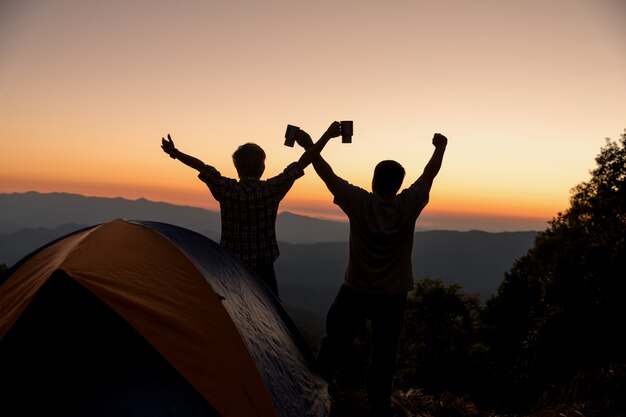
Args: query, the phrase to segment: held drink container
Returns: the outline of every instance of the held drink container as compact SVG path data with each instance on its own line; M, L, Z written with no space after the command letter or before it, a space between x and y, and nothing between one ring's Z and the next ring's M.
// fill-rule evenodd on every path
M342 143L351 143L352 141L353 129L353 121L341 121L340 124L341 133L342 139Z
M286 146L293 147L295 142L295 140L297 133L300 129L299 127L292 125L288 125L285 134L285 140L284 145Z

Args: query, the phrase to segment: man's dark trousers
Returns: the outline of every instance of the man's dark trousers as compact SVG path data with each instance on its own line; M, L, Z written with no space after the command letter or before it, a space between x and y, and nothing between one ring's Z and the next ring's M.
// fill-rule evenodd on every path
M318 366L320 374L330 380L341 360L346 357L359 330L366 320L371 320L371 356L366 379L366 387L370 409L373 415L387 415L389 411L393 380L397 366L398 340L402 329L407 301L407 292L382 294L359 291L342 285L328 313L326 321L326 334L323 340L318 358Z

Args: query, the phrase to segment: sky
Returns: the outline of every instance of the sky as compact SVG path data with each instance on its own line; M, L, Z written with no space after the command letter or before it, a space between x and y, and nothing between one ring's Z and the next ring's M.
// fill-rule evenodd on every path
M497 231L544 230L549 220L568 207L571 187L587 179L606 137L616 140L626 127L626 2L622 0L481 0L469 1L269 0L261 1L67 0L0 0L0 192L69 192L92 196L140 198L219 210L218 205L193 170L161 152L160 139L170 133L178 149L216 167L223 175L237 178L230 155L242 143L255 142L267 151L265 178L276 175L301 155L301 148L282 145L286 124L298 125L317 140L333 120L354 120L353 143L329 142L323 155L340 177L369 190L374 166L383 159L395 159L406 168L405 187L420 175L433 151L431 140L436 131L449 138L442 169L433 186L429 204L418 221L417 228ZM311 166L279 206L281 211L345 220Z

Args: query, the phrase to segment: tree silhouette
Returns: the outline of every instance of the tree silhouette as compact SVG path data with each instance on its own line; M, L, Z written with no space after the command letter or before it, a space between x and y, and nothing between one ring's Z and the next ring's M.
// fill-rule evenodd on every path
M458 284L445 285L440 279L425 278L417 281L415 290L409 295L404 328L400 341L398 385L405 387L423 387L430 393L440 394L446 391L465 393L468 376L474 380L475 376L471 369L473 361L472 353L476 344L476 323L479 313L479 300L477 296L470 296L462 292Z
M570 208L553 219L548 228L537 236L534 246L526 255L518 260L506 275L496 295L488 300L485 312L485 322L489 329L487 340L504 392L516 394L518 400L529 401L540 396L561 398L586 395L583 391L593 391L580 375L596 374L601 370L609 370L626 363L626 343L623 337L623 324L626 320L624 301L626 294L626 133L617 141L607 140L596 159L596 168L591 171L591 179L574 187L570 199ZM562 388L574 379L579 382L568 391Z

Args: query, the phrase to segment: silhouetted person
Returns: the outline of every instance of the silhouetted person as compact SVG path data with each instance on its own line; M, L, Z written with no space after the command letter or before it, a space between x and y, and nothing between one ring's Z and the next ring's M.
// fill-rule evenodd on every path
M256 272L278 298L278 287L273 264L280 254L276 239L275 225L279 204L297 179L304 175L304 170L321 151L331 138L339 136L340 132L339 123L334 121L315 145L311 145L311 138L305 131L299 131L295 141L306 141L308 149L302 155L298 161L290 164L277 176L264 180L260 179L265 169L265 153L261 147L253 143L247 143L238 147L232 156L240 181L224 177L213 167L192 156L183 153L176 148L169 134L167 140L163 137L161 147L165 153L199 172L198 178L207 185L214 198L220 203L221 219L221 245L231 251Z
M448 139L437 132L432 141L435 149L421 176L410 186L398 194L405 175L405 169L395 161L382 161L375 168L371 193L349 183L335 174L329 164L320 156L314 162L315 169L334 197L334 201L348 216L350 223L349 258L344 281L326 317L326 334L322 342L318 358L318 372L330 382L340 362L348 351L362 325L369 319L371 323L371 343L372 353L367 371L366 386L371 416L392 416L391 403L392 386L397 364L398 339L403 325L408 291L412 290L414 284L411 258L415 223L419 215L428 202L431 186L440 169ZM312 140L300 145L312 147Z

